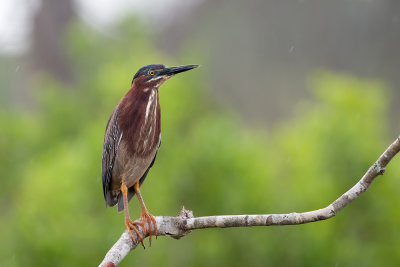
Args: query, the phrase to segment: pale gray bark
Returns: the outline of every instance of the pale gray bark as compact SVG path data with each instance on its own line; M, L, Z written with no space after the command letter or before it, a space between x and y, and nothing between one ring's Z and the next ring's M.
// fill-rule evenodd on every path
M364 192L365 192L377 176L384 174L385 168L390 161L400 150L400 135L386 150L368 170L360 180L359 182L328 206L324 208L303 213L275 214L251 215L226 215L220 216L194 217L191 211L185 210L183 206L181 212L177 217L159 216L155 217L157 224L157 236L169 236L178 239L188 234L192 230L206 228L217 228L236 227L259 226L284 225L295 225L325 220L333 217L342 209ZM117 266L125 256L138 245L133 243L126 230L120 238L109 251L106 255L100 266ZM147 237L140 227L139 231L143 237ZM136 240L139 240L134 232ZM152 227L152 232L154 235L154 230Z

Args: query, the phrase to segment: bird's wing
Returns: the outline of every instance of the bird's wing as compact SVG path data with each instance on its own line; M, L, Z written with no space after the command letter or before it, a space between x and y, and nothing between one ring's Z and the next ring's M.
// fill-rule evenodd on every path
M113 206L117 203L117 199L113 197L109 189L111 184L112 172L118 147L122 137L122 132L118 125L118 111L119 105L114 110L109 119L106 127L102 157L102 180L104 197L106 202L106 205Z

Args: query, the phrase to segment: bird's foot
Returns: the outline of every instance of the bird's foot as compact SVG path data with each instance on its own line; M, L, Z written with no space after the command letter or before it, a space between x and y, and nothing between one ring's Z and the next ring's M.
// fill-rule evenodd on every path
M144 249L145 247L143 241L143 239L141 235L136 226L137 225L139 225L143 227L141 222L135 222L128 218L129 219L125 219L125 224L127 228L129 234L131 238L133 243L136 244L136 240L132 232L132 230L134 230L138 237L140 242Z
M157 239L157 230L156 221L152 215L146 210L142 210L141 213L141 225L145 233L149 235L149 243L151 247L152 235L152 229L151 224L153 224L154 228L154 234L156 237Z

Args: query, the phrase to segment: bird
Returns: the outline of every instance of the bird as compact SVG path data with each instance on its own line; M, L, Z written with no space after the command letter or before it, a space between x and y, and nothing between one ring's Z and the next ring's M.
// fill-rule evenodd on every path
M167 67L162 64L152 64L140 68L132 79L130 90L121 99L114 109L107 123L105 132L102 156L102 179L103 191L106 207L118 205L118 212L124 211L125 217L125 225L134 244L137 242L131 230L133 230L144 248L143 239L136 226L142 227L145 234L149 234L149 242L151 247L151 224L153 224L155 237L157 234L157 228L155 219L148 211L139 190L155 161L158 150L161 144L161 119L159 99L159 88L167 80L177 74L199 67L199 65L184 65L173 67ZM141 208L140 221L132 221L129 216L128 203L136 193Z

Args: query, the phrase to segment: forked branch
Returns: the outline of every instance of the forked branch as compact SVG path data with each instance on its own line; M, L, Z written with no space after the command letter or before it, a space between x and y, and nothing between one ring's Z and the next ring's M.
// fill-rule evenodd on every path
M364 192L365 192L377 176L384 174L386 166L390 161L400 150L400 135L386 150L368 170L359 181L359 182L328 206L324 208L303 213L275 214L251 215L231 215L198 217L193 217L193 213L182 208L181 212L177 217L161 216L156 216L157 228L157 232L158 236L169 236L178 239L197 229L210 228L242 227L253 226L290 225L302 224L324 220L334 217L337 213ZM118 265L125 256L138 245L133 243L126 230L120 238L109 251L100 265L109 267ZM139 231L143 237L147 237L141 227ZM154 230L152 227L152 232L154 235ZM138 240L137 236L134 237Z

